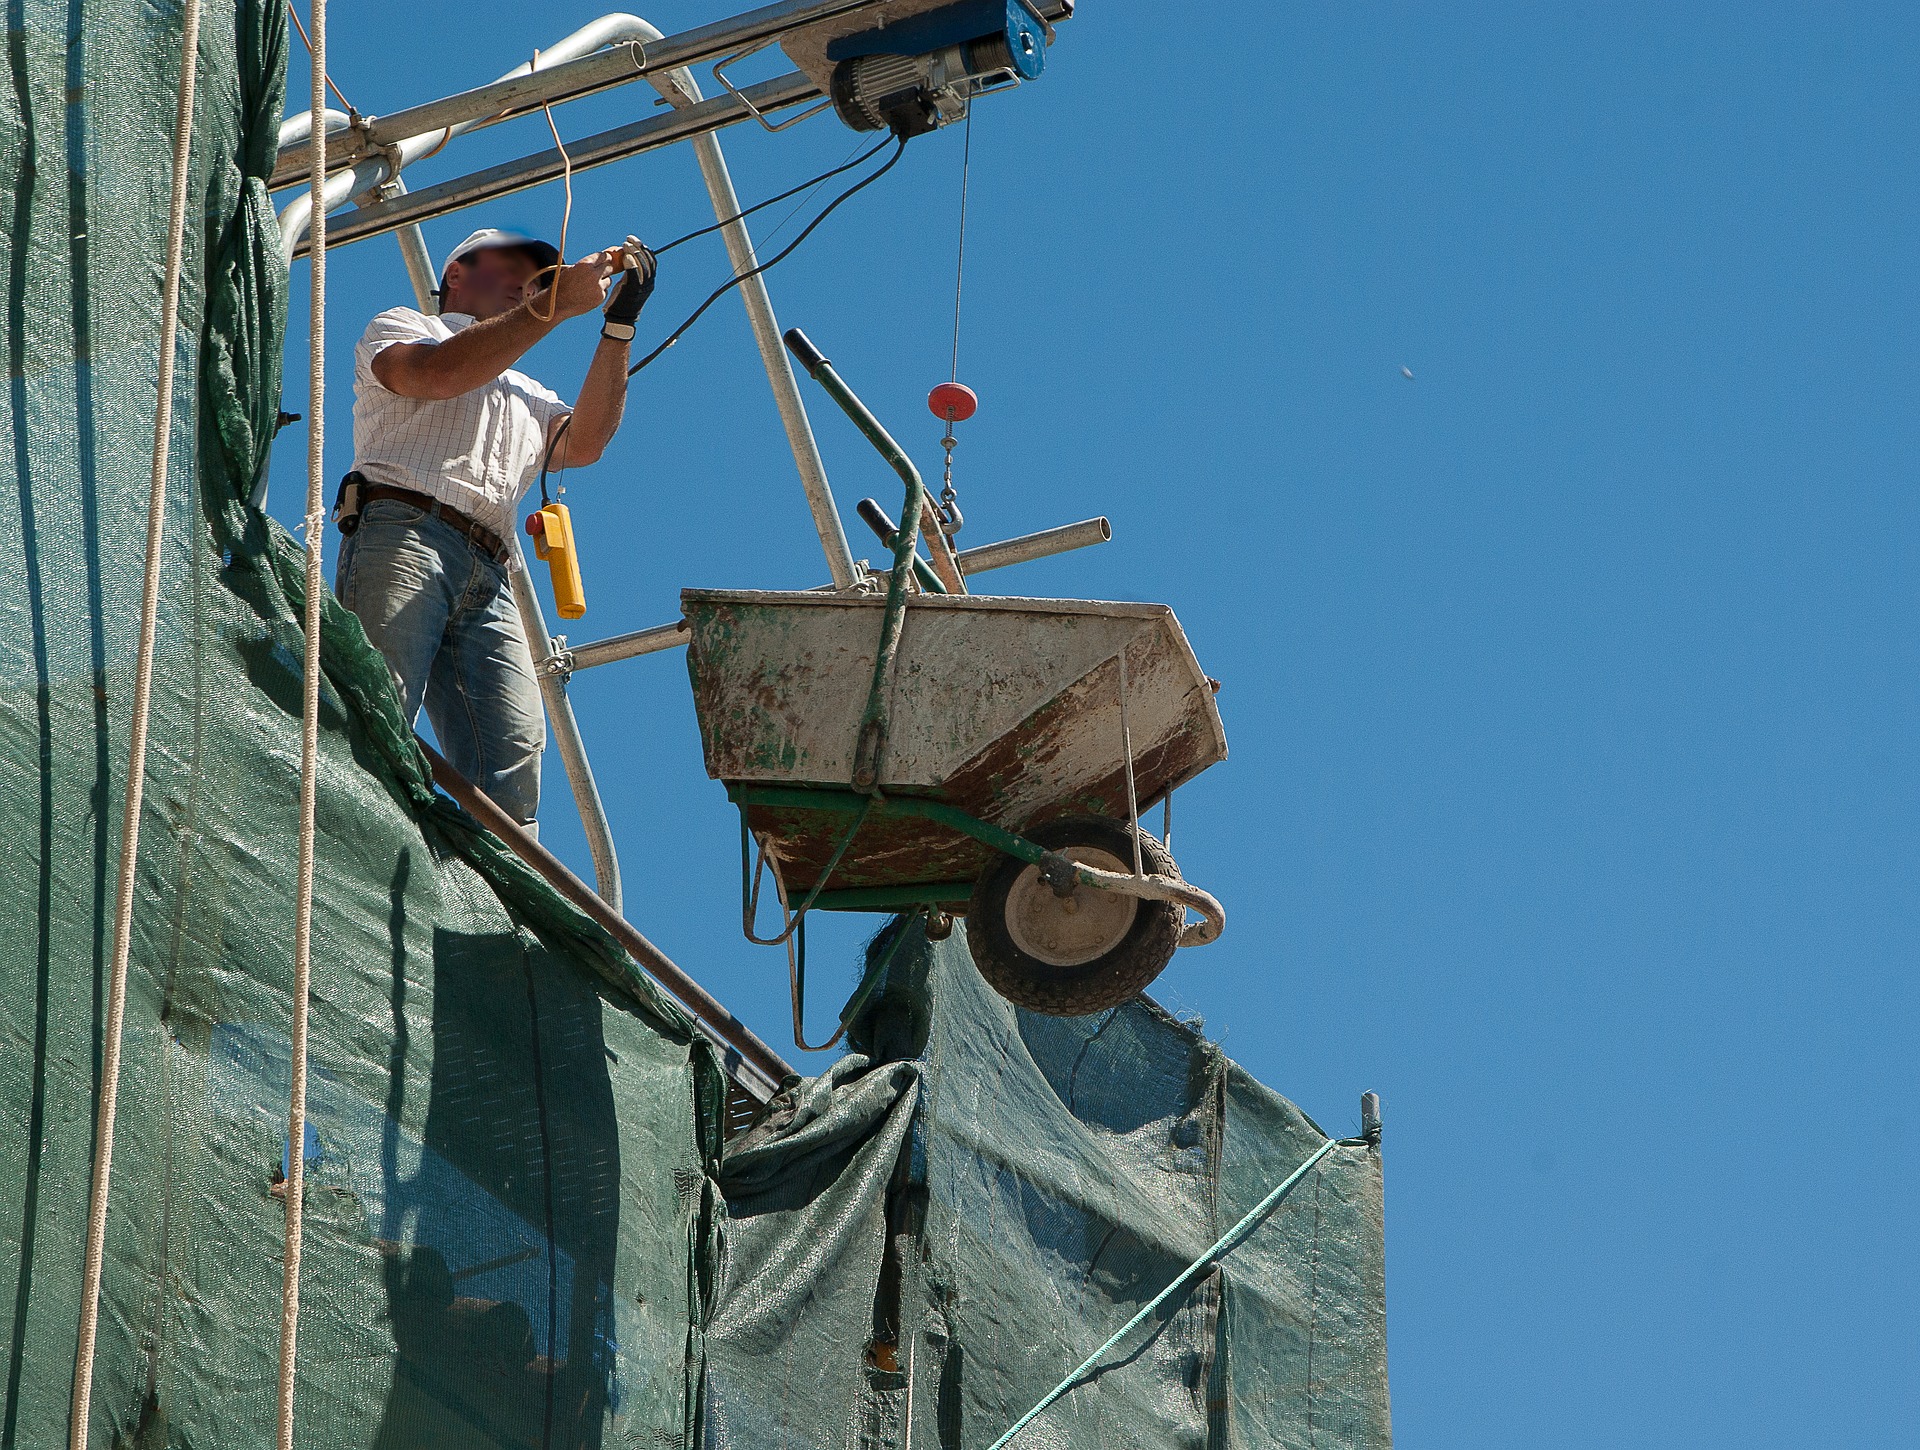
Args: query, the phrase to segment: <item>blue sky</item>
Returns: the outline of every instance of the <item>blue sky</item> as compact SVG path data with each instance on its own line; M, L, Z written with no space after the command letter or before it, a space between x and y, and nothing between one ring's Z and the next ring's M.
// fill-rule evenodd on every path
M1914 610L1920 12L1899 5L1187 6L1084 0L1037 83L978 107L960 373L983 397L955 467L973 544L1104 512L1112 544L995 576L1004 591L1172 603L1220 693L1233 757L1178 795L1174 842L1183 870L1227 901L1228 935L1177 960L1154 990L1332 1130L1355 1128L1363 1088L1385 1097L1391 1381L1399 1443L1425 1448L1912 1444L1920 1408L1915 1222L1916 824ZM681 586L799 587L826 576L741 309L727 299L637 384L615 448L571 481L590 607L576 640L671 620ZM632 919L773 1041L786 1042L784 959L738 938L737 819L703 771L682 659L664 654L581 673L573 692L619 839ZM928 136L769 278L783 323L805 326L930 472L940 430L921 400L948 373L960 133ZM571 4L522 14L341 0L331 7L335 80L374 113L483 82L598 13ZM685 149L577 177L571 249L683 232L711 217ZM394 244L376 238L332 258L329 474L350 466L351 342L372 312L409 298ZM762 197L845 158L858 139L825 116L779 135L725 133L742 197ZM858 552L872 554L850 505L898 484L811 388L815 425ZM672 253L640 335L658 338L727 273L716 243ZM538 117L475 137L419 168L424 182L547 145ZM558 230L558 186L428 226L436 256L481 221ZM541 345L526 366L565 394L577 387L595 332L585 321ZM548 755L545 837L585 875L589 865L556 758ZM560 111L562 134L578 137L650 110L640 86ZM273 512L298 518L305 461L290 432L273 462ZM296 268L287 406L303 408L306 267ZM857 917L815 935L828 983L874 921ZM722 15L713 0L671 0L648 16L669 33Z

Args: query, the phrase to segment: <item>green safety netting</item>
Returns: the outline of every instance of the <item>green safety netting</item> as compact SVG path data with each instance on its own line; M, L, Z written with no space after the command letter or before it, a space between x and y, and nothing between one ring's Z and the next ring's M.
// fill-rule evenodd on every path
M1200 1033L1143 998L1093 1018L1049 1018L1014 1008L986 987L959 936L934 945L910 925L876 1003L853 1026L854 1050L824 1076L781 1095L764 1121L731 1144L719 1177L728 1207L720 1287L706 1335L705 1443L717 1447L915 1446L983 1450L1328 1140L1300 1111L1253 1081ZM1337 1145L1224 1261L1170 1300L1020 1435L1022 1448L1388 1446L1380 1151L1359 1140Z
M326 603L299 1444L313 1447L868 1446L984 1446L1318 1144L1319 1130L1149 1003L1083 1021L1017 1015L982 985L961 942L906 941L842 1063L778 1098L768 1119L722 1154L725 1083L713 1049L607 936L432 790L379 658L331 598ZM277 1363L299 746L301 559L293 540L242 502L265 466L279 402L286 279L266 190L282 100L286 31L276 0L242 0L203 17L163 595L90 1443L220 1448L270 1443ZM62 1445L67 1435L138 608L180 11L170 2L11 0L0 102L5 468L0 545L0 1449ZM1336 1148L1252 1237L1031 1427L1024 1446L1387 1444L1378 1150Z
M434 797L379 658L329 599L319 786L309 1190L298 1421L304 1447L685 1444L696 1410L690 1383L723 1083L712 1052L616 947L502 848ZM278 403L286 275L265 190L282 98L286 18L276 0L254 0L204 14L162 608L92 1427L93 1444L232 1446L272 1442L284 1212L274 1188L285 1150L299 742L301 557L293 541L241 503L264 466ZM8 377L0 414L10 465L0 528L0 1274L0 1445L66 1443L139 594L180 15L172 4L24 2L11 6L0 111Z

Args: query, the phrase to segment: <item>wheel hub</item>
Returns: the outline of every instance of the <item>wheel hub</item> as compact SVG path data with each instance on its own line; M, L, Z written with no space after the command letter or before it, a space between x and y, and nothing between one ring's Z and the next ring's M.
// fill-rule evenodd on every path
M1005 924L1012 943L1029 956L1050 966L1075 967L1091 963L1119 945L1133 926L1140 904L1135 897L1083 886L1064 897L1057 895L1038 867L1029 865L1014 881L1006 897ZM1091 846L1069 846L1061 854L1077 864L1130 875L1131 867L1107 851Z

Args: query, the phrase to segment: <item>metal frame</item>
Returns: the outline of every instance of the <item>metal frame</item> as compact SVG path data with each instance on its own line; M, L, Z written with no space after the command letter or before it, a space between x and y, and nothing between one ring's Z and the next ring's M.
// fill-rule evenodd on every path
M821 86L800 71L737 89L719 68L808 25L878 7L885 0L785 0L670 37L637 16L614 12L591 22L494 82L380 117L328 110L322 118L329 176L321 200L328 214L355 205L327 229L329 248L394 231L420 308L431 312L438 278L420 222L589 168L690 139L736 276L753 271L759 262L715 131L751 118L777 132L827 107L822 104L776 125L765 114L821 99ZM573 670L685 644L682 620L577 647L549 634L523 551L514 574L515 596L559 754L582 820L599 890L591 893L514 823L433 757L441 784L553 881L604 924L624 923L619 865L611 831L566 687ZM582 139L561 152L551 149L411 192L400 173L468 131L645 78L672 111ZM868 587L868 576L852 555L763 278L755 275L739 288L835 590ZM965 592L964 575L1101 541L1111 535L1103 518L956 555L943 534L930 533L938 576L925 587ZM283 189L306 178L314 139L310 112L284 121L270 189ZM278 226L288 265L306 253L312 198L305 192L281 210ZM871 417L870 435L909 484L909 498L925 494L911 462ZM894 539L893 593L902 589L908 557L917 564L915 518ZM723 1018L750 1041L749 1057L770 1052L687 979L704 1019ZM728 97L705 99L688 66L711 60ZM626 926L621 940L685 976ZM786 1065L776 1056L755 1064L759 1077ZM1071 14L1071 0L1052 0L1049 13ZM265 507L264 477L251 501Z

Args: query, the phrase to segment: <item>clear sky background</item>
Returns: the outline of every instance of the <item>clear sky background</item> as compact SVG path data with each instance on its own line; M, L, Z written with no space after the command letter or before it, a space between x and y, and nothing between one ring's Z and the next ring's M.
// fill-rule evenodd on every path
M1084 0L1037 82L977 108L960 375L982 395L955 466L972 544L1105 513L1112 544L989 577L1002 592L1170 602L1215 677L1233 756L1177 796L1175 854L1232 912L1219 944L1181 954L1154 992L1334 1132L1355 1130L1362 1089L1385 1098L1390 1361L1397 1439L1405 1447L1912 1445L1920 1418L1915 1071L1916 825L1914 606L1920 15L1911 5L1201 5ZM827 577L740 306L729 298L639 382L607 460L570 480L590 607L576 641L672 620L682 586L804 587ZM787 1043L784 958L738 936L737 818L705 771L679 653L583 671L572 691L618 837L631 918L775 1044ZM769 278L782 322L806 327L930 473L940 456L924 393L948 374L961 134L930 135ZM383 112L488 80L598 13L594 7L332 4L333 74L361 110ZM571 251L712 220L684 147L578 177ZM374 311L411 298L391 239L338 251L331 265L329 474L350 466L351 343ZM859 138L824 115L776 137L740 127L724 135L743 198L757 199L848 157ZM811 384L803 385L857 553L878 556L851 504L899 485ZM717 240L672 253L640 333L656 341L727 273ZM466 140L419 168L418 184L549 145L538 116ZM558 232L555 185L428 226L436 257L482 221ZM526 366L565 394L577 388L596 330L583 320L538 348ZM557 758L548 754L544 837L585 876L591 870ZM557 113L573 138L651 111L639 85ZM854 948L878 919L853 918L815 933L823 984L851 986ZM305 452L291 429L273 461L273 512L300 514ZM297 267L288 347L288 407L304 410L306 266ZM670 33L721 16L719 0L663 0L648 17Z

